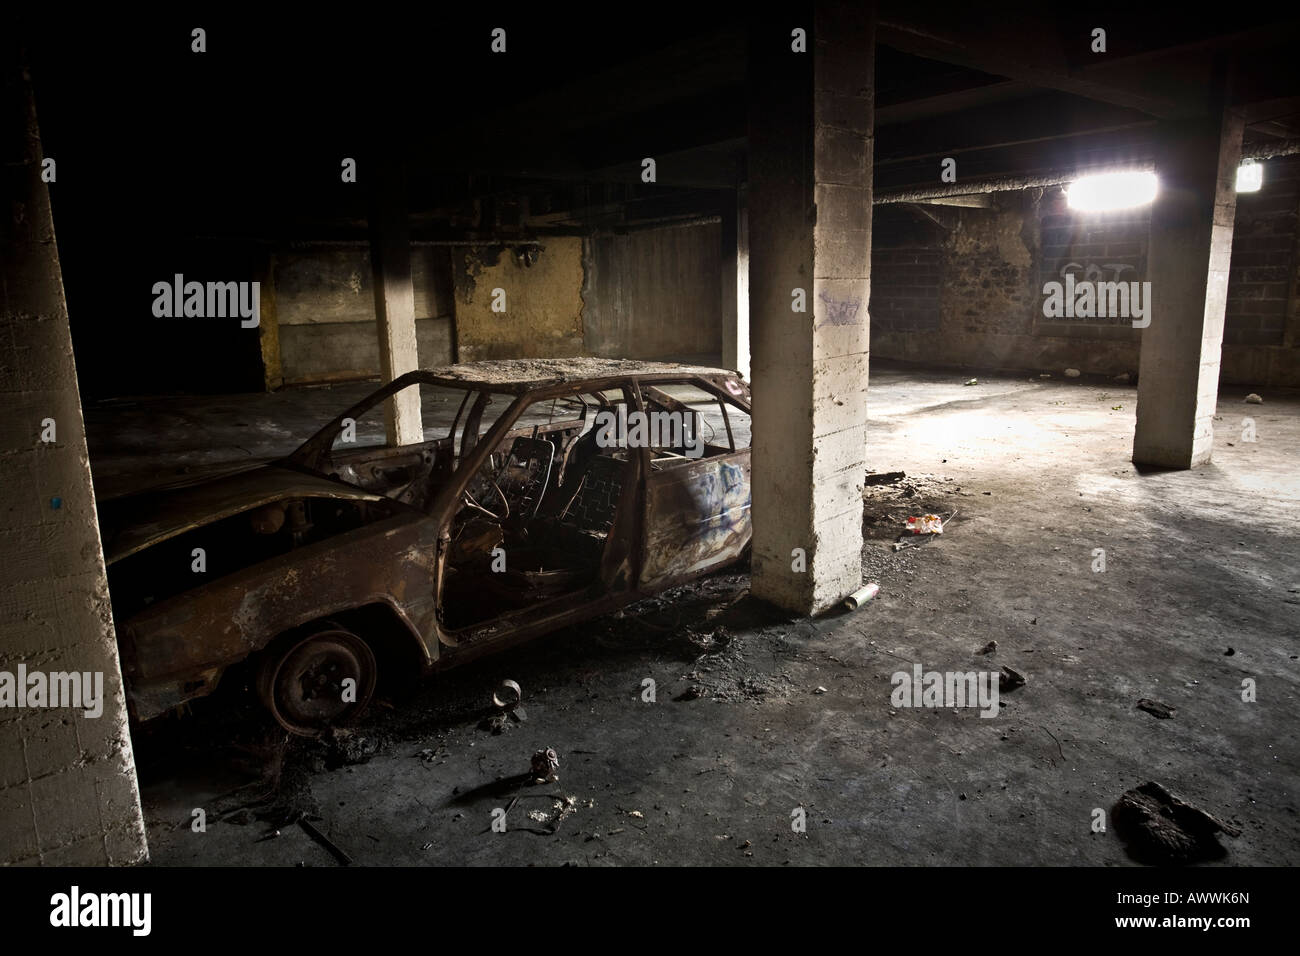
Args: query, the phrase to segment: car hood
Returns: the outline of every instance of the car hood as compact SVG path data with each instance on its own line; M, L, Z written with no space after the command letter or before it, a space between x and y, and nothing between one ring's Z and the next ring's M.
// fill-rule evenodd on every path
M288 498L317 497L379 501L383 497L333 480L271 464L200 480L190 479L127 496L101 501L98 509L106 563L111 564L164 540L235 514Z

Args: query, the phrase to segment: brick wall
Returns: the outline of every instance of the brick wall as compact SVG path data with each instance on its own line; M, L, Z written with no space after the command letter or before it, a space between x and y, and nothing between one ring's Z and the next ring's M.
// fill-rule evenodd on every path
M1068 210L1061 187L991 195L988 207L881 206L873 234L871 322L873 356L935 365L1054 372L1068 366L1103 375L1137 371L1140 334L1126 318L1044 318L1042 286L1070 271L1078 279L1145 281L1150 237L1150 208L1084 215ZM1262 190L1238 195L1225 327L1222 380L1227 383L1300 386L1300 226L1300 156L1264 161ZM1151 290L1158 309L1160 289Z
M873 248L872 267L871 320L874 328L895 331L916 331L936 329L940 326L940 289L943 276L943 254L939 249L907 248Z
M1297 210L1300 205L1300 156L1264 161L1263 184L1259 192L1238 194L1225 324L1225 343L1278 346L1283 345L1289 287L1295 273L1297 244Z
M1150 207L1081 216L1068 208L1064 195L1057 189L1046 194L1038 209L1039 243L1039 290L1048 281L1063 281L1067 273L1073 274L1076 281L1144 281L1147 277L1146 271L1150 221ZM1053 318L1050 324L1132 326L1130 317L1093 317ZM1042 320L1041 308L1036 319Z

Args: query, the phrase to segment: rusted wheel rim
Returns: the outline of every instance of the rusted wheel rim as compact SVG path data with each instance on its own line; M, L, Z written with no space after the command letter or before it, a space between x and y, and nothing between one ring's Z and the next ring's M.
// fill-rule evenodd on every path
M278 722L292 733L311 736L318 735L328 726L344 724L359 715L373 695L376 676L375 655L364 641L347 631L331 630L310 635L292 646L279 658L269 681L270 698L267 703ZM355 692L345 695L345 683L349 679Z

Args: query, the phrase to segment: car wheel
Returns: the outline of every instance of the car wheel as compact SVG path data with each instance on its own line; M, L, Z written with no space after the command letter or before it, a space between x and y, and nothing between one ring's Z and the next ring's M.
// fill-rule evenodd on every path
M350 632L332 626L291 641L266 659L259 675L259 690L264 704L279 723L289 732L303 736L317 736L330 726L344 725L359 716L373 696L377 675L376 658L368 643Z

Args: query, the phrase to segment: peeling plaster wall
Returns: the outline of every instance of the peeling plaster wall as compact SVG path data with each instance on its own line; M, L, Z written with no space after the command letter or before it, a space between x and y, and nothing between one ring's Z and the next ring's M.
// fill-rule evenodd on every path
M1085 218L1066 209L1058 190L994 194L992 208L924 206L909 212L897 207L878 219L873 249L872 352L878 358L944 366L1056 372L1072 366L1086 373L1113 374L1138 371L1140 332L1123 320L1062 322L1042 316L1042 285L1066 263L1128 263L1134 268L1124 278L1144 279L1149 240L1149 209ZM1238 197L1221 379L1226 384L1300 386L1300 261L1296 211L1300 202L1300 158L1266 162L1264 190Z
M0 420L0 486L5 490L0 529L0 672L16 675L21 664L30 671L103 673L103 714L87 718L82 707L15 707L16 699L0 710L0 864L92 865L136 863L145 858L147 851L89 467L77 378L47 188L40 180L40 141L29 89L10 37L4 48L4 84L0 107L0 170L8 200L0 230L0 344L0 387L7 413ZM43 419L54 419L55 441L42 442Z
M589 354L584 343L583 316L583 239L576 237L547 237L543 242L544 250L531 267L520 263L509 247L453 247L451 254L454 281L457 358L458 362L519 357L565 357ZM504 291L505 312L495 312L491 309L496 288Z

